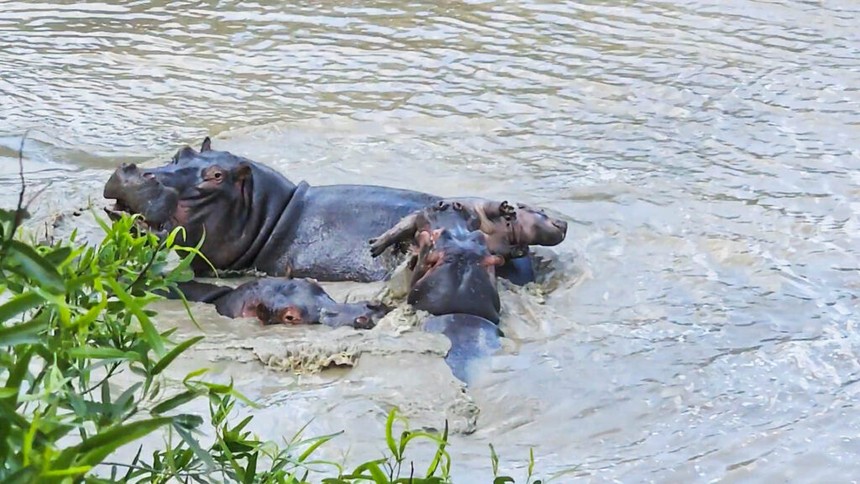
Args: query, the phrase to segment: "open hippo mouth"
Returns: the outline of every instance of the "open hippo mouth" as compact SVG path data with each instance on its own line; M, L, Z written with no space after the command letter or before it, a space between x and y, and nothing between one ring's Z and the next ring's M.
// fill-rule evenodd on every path
M107 199L116 199L115 206L105 210L112 219L117 219L123 213L140 214L148 229L159 232L170 229L173 224L173 217L177 209L180 194L174 188L165 186L156 179L152 174L140 171L135 164L122 164L112 175L105 186L103 196Z

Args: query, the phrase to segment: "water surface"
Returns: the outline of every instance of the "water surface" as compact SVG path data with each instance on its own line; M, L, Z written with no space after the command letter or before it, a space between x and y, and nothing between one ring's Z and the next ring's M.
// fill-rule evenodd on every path
M544 205L571 220L568 240L553 251L565 277L553 278L545 301L506 293L505 326L513 344L469 392L481 411L476 433L454 437L455 473L467 482L489 469L487 443L493 441L509 469L522 469L531 446L539 469L553 471L576 465L583 481L846 481L859 473L860 423L855 403L860 375L856 322L860 232L860 33L860 4L846 0L801 1L425 2L290 2L280 5L225 0L217 2L0 2L0 203L14 204L18 179L14 155L22 131L32 129L26 163L30 192L49 186L32 204L38 223L46 224L99 195L109 170L119 162L167 158L182 145L213 135L216 146L275 166L293 179L318 183L375 183L440 193L502 197ZM243 381L247 391L265 404L258 430L269 438L289 435L313 416L315 432L347 429L339 450L376 455L386 408L440 378L405 354L370 358L358 368L299 377L229 358L217 359L200 349L199 360ZM202 309L204 328L214 341L241 340L256 331ZM184 321L169 309L161 324Z

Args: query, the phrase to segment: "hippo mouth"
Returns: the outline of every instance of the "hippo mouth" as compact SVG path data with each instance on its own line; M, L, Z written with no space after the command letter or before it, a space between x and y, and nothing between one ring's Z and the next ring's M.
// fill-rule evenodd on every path
M104 187L103 196L107 199L115 199L113 207L105 208L107 215L113 220L117 220L124 214L139 214L143 217L139 227L158 232L162 232L171 228L176 224L175 216L178 206L179 199L178 192L173 188L164 186L152 174L140 172L135 164L128 165L124 164L114 172Z
M141 230L158 234L166 234L172 228L173 224L169 221L158 222L148 219L144 216L135 220L135 227ZM142 215L121 201L117 201L113 206L103 208L110 220L114 221L118 221L125 215Z

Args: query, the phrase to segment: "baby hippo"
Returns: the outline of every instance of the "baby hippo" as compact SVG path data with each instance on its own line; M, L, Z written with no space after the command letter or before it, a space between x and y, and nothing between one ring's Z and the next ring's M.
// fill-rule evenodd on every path
M473 198L459 198L457 199L445 199L405 217L393 227L378 237L370 240L371 254L375 257L379 255L389 246L411 240L420 232L460 227L468 231L479 230L485 234L485 243L491 253L509 259L522 257L527 254L529 245L553 246L562 242L566 236L567 222L550 217L540 210L520 203L515 207L504 201L500 202Z
M196 282L185 283L180 288L188 300L193 301L213 303L218 313L231 318L246 317L257 317L264 325L281 324L322 324L333 327L348 326L360 329L371 329L390 310L385 305L369 302L347 303L336 303L315 280L309 279L263 278L243 284L233 289L215 285Z
M437 229L432 232L423 231L416 237L418 254L407 300L413 306L436 315L459 313L469 314L481 317L498 324L499 320L500 302L496 281L495 268L505 262L501 256L491 254L487 247L484 233L478 230L468 231L461 227Z

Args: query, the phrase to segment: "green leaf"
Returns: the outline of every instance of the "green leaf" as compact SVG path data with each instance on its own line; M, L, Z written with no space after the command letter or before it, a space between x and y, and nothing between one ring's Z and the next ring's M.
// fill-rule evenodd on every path
M341 434L343 432L339 432L316 438L314 443L309 446L298 458L298 462L303 462L315 452L319 447L323 445L329 441L333 438Z
M530 481L533 474L534 468L534 453L533 448L529 448L529 460L528 471L527 482Z
M392 408L389 413L386 421L385 428L385 436L386 442L394 458L399 461L400 460L400 454L397 446L393 437L393 425L396 418L396 408Z
M103 311L106 307L108 302L105 296L97 305L92 307L83 315L73 322L72 327L79 328L89 327Z
M72 247L58 247L51 252L44 255L45 261L54 267L62 267L72 259L80 251L76 251L73 253Z
M150 372L153 376L159 374L177 357L187 349L201 340L205 338L202 335L193 337L177 345L160 360L155 365Z
M491 460L493 475L498 477L498 470L499 458L491 442L489 445L491 456L490 455Z
M61 470L55 470L43 472L40 477L64 477L81 475L89 471L93 467L88 465L86 466L81 466L73 467Z
M72 348L67 351L67 355L72 358L98 359L119 360L139 361L139 354L131 351L123 351L115 348L105 347L100 347L84 346Z
M515 481L512 477L506 476L498 476L500 477L496 477L493 481L493 484L498 484L515 483Z
M14 367L9 374L6 384L6 388L15 388L19 387L24 378L27 374L28 366L35 351L32 346L25 347L25 348L22 352L18 354L18 357Z
M45 318L38 318L22 324L16 324L12 326L0 328L0 347L9 346L14 346L22 344L32 344L40 342L39 334L48 327L48 320Z
M248 459L248 463L244 471L245 475L244 483L254 483L255 481L257 464L257 460L259 453L254 452Z
M65 288L63 280L54 267L40 255L31 247L17 240L9 241L10 259L18 263L30 278L40 283L43 287L56 294L60 294L64 292Z
M174 428L183 440L194 453L197 458L204 463L209 470L216 468L216 463L210 454L202 449L199 444L186 429L180 426L174 426Z
M142 386L142 382L137 382L125 390L116 400L114 404L114 408L118 409L121 413L127 411L130 404L133 403L133 397L135 392ZM107 387L107 381L103 384Z
M194 399L199 396L199 392L191 391L186 391L171 397L155 406L151 411L152 414L157 415L165 413Z
M120 447L147 435L172 421L170 417L162 417L143 420L124 425L116 426L95 435L75 446L63 450L55 462L60 466L70 465L74 460L79 465L97 465L108 455Z
M368 471L376 484L386 484L390 482L386 475L378 465L386 461L382 460L377 460L364 463L357 467L353 473L353 475L358 474L362 474L364 470Z
M37 293L28 291L13 298L1 306L0 307L0 322L4 322L24 312L37 306L44 301Z
M445 423L444 432L440 439L437 450L432 461L427 470L426 477L433 477L444 455L450 462L450 458L445 450L448 438L449 430L448 421L446 418Z
M113 279L106 279L105 281L115 294L126 306L131 313L135 315L139 322L143 331L145 338L155 353L160 357L164 355L165 350L162 339L158 332L147 315L143 311L142 309L124 289Z
M185 429L190 430L194 429L198 427L204 423L202 416L191 414L181 414L173 417L174 419L174 426L178 426Z

